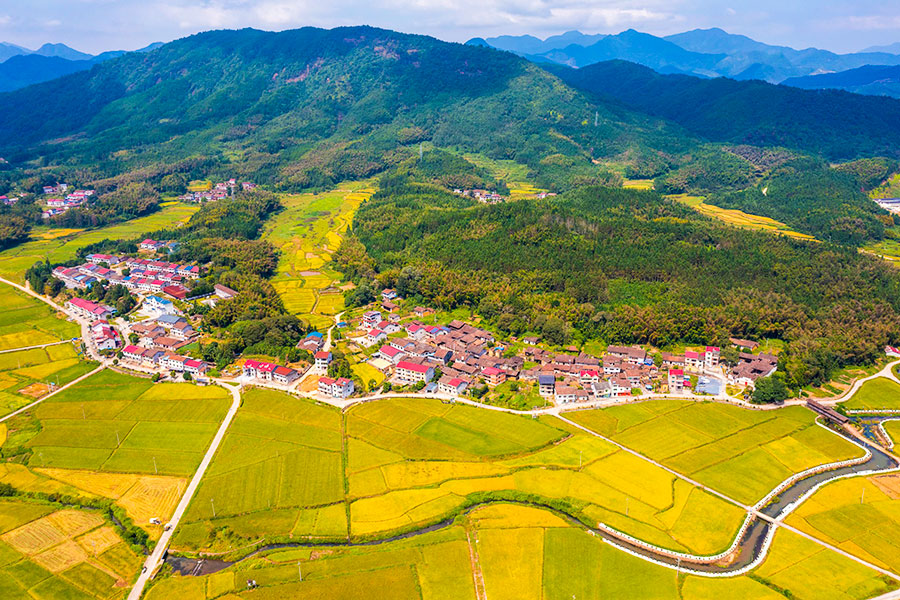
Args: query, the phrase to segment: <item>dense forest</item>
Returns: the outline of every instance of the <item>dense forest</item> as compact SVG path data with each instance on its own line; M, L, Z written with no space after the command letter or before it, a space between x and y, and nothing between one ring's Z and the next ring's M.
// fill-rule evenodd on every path
M900 339L900 278L892 267L841 246L806 242L730 228L705 219L689 209L652 193L594 187L576 190L551 200L529 200L489 206L477 205L435 187L399 177L383 181L382 190L360 208L354 220L353 235L334 257L338 264L363 287L392 286L405 296L418 297L443 308L469 306L502 330L516 334L539 332L556 344L593 338L622 343L648 343L663 347L680 342L725 344L729 336L783 338L788 344L781 363L792 386L823 381L840 365L874 360L885 344Z
M900 158L900 99L858 95L836 90L804 90L757 81L737 81L725 78L705 79L683 75L663 75L643 66L615 59L576 69L555 65L546 67L571 86L609 100L614 99L629 108L667 119L684 127L692 133L708 141L729 143L784 147L819 155L834 161L876 156Z

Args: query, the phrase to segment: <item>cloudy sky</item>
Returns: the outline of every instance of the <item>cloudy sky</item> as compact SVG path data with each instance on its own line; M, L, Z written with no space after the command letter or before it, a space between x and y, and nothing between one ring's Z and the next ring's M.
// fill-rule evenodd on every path
M576 28L587 33L615 33L630 28L661 35L693 29L717 26L733 33L742 33L764 42L799 47L811 46L844 52L900 41L900 4L895 0L605 0L152 0L0 0L0 40L34 48L47 41L62 42L80 50L93 53L113 49L135 49L156 41L169 41L201 30L252 27L274 31L308 25L327 27L363 24L432 35L445 40L464 41L472 37L529 33L543 37Z

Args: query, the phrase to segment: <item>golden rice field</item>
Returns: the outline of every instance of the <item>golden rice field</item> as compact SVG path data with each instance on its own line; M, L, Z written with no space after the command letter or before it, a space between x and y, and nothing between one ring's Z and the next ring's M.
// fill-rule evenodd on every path
M120 473L104 473L80 470L48 468L36 468L35 472L87 493L112 499L123 508L135 524L143 528L154 537L158 536L161 532L160 528L149 524L150 518L158 518L164 522L172 515L187 486L186 478Z
M147 599L211 600L218 596L264 600L288 598L314 598L318 600L366 600L373 598L392 600L568 600L572 598L594 600L782 600L787 597L802 600L863 600L897 588L896 582L886 582L878 573L788 531L776 534L770 557L749 575L718 579L682 574L624 553L546 510L500 503L478 508L445 528L407 539L374 546L289 547L267 551L210 576L157 578L148 592ZM246 579L254 579L259 587L246 592Z
M331 255L340 245L343 233L350 227L356 208L376 191L369 182L349 182L341 185L340 189L318 194L285 195L281 199L286 209L269 221L263 237L281 249L281 254L277 274L270 282L281 297L287 310L310 322L315 328L324 329L333 323L333 316L343 310L343 296L338 290L331 291L342 275L330 267Z
M3 598L72 599L105 599L122 595L139 569L141 560L119 536L114 527L104 519L100 511L62 508L47 504L10 500L0 501L0 594Z
M60 262L74 258L77 249L106 239L126 239L133 238L145 232L163 228L177 226L188 221L193 214L199 210L199 205L179 203L162 208L150 215L122 223L96 229L84 230L37 228L33 231L30 241L0 252L0 276L23 283L25 271L36 262L48 259L52 262Z
M734 209L726 209L713 205L704 203L704 198L682 194L668 197L693 208L704 215L721 221L733 226L743 228L761 230L803 240L815 240L813 236L792 230L786 225L771 218L750 214Z

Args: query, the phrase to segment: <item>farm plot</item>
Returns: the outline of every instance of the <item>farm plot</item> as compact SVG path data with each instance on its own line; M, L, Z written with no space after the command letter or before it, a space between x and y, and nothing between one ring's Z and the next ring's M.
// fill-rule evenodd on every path
M253 600L295 597L335 600L373 598L439 600L475 600L474 569L482 575L487 597L493 600L534 600L604 599L713 600L720 598L775 600L780 598L862 600L897 588L897 582L884 581L877 573L789 532L777 533L769 558L751 574L732 578L713 579L681 574L625 553L544 510L506 504L496 504L479 508L447 528L403 540L367 547L332 546L276 549L242 561L214 575L198 577L161 577L148 592L148 600L177 597L186 600L207 600L228 593ZM259 587L246 592L245 580L254 579Z
M125 239L136 238L143 233L169 227L174 227L189 220L192 215L199 210L199 205L178 203L164 207L150 215L122 223L92 230L68 230L36 228L28 242L0 252L0 274L7 279L24 282L24 272L36 262L49 259L52 264L73 259L78 249L106 239Z
M869 410L896 410L900 413L900 385L888 378L880 377L864 382L849 400L840 404L846 409L862 411Z
M23 415L13 424L26 429L29 419L37 422L33 435L18 442L31 450L27 465L33 468L55 468L181 476L187 476L193 473L224 415L228 405L228 392L217 387L197 387L190 384L165 384L154 386L149 380L131 377L110 371L102 372L62 392L36 409L33 415Z
M59 318L54 310L44 303L8 285L0 283L0 304L3 308L0 318L0 351L50 343L79 336L80 332L78 325L63 318Z
M829 542L854 555L895 572L900 568L900 475L891 474L872 477L862 477L840 480L826 485L800 506L788 517L787 523Z
M0 590L5 598L90 598L105 599L121 594L140 567L141 559L135 555L110 524L105 521L100 512L71 509L59 509L51 505L27 504L11 500L0 504L0 517L6 526L0 538Z
M473 495L516 494L560 501L588 522L602 522L653 543L679 550L711 554L728 547L744 517L743 511L694 488L655 466L585 433L567 434L562 423L552 419L538 420L424 399L394 399L355 406L342 420L338 412L272 391L250 390L190 508L184 525L175 536L177 548L230 550L264 537L272 541L290 535L314 538L381 537L441 520L466 504Z
M31 402L48 394L54 388L68 383L95 368L97 363L80 360L74 346L67 343L48 347L0 353L0 415L5 415Z
M303 508L312 508L321 513L313 519L313 527L318 517L336 519L333 528L320 523L320 528L346 536L346 522L344 506L344 481L342 461L341 417L339 411L271 390L251 389L244 395L243 404L210 467L186 515L187 526L177 535L176 544L191 544L195 536L228 518L245 515L260 522L259 534L289 533ZM338 505L338 511L325 511L329 505Z
M815 424L815 414L802 407L790 407L774 411L751 411L734 406L718 403L652 401L607 409L578 412L570 415L573 420L705 484L743 503L754 504L790 475L812 467L863 455L862 449Z
M330 266L331 254L337 250L359 204L375 192L364 182L343 183L341 188L327 193L284 196L281 200L286 209L269 221L264 237L281 249L278 271L272 283L284 303L286 309L306 320L314 327L325 329L333 323L332 316L344 309L343 295L334 286L342 276Z

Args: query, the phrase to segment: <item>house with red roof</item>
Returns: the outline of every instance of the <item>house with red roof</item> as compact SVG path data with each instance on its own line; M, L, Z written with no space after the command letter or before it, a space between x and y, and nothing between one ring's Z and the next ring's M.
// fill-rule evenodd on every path
M400 362L405 355L403 351L389 345L383 345L376 354L376 357L387 361L393 365L395 365Z
M407 383L427 382L434 378L434 368L430 366L401 360L397 365L396 374L398 379Z
M370 346L387 339L387 334L383 331L379 329L371 329L366 335L366 340Z
M315 362L314 366L317 371L322 373L326 372L330 363L332 359L332 354L327 351L317 351L314 355Z
M668 373L668 385L670 393L681 393L684 388L684 371L680 369L670 369Z
M80 317L95 320L107 320L114 312L112 308L81 298L74 298L66 302L66 307L72 312Z
M318 390L321 394L336 398L347 398L354 392L355 386L352 380L345 378L334 379L327 377L321 377L318 382Z
M481 374L489 386L494 387L501 384L506 381L507 377L505 372L495 367L487 367L482 370Z

